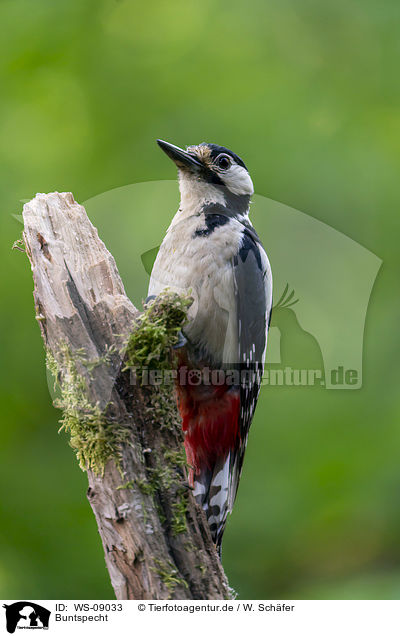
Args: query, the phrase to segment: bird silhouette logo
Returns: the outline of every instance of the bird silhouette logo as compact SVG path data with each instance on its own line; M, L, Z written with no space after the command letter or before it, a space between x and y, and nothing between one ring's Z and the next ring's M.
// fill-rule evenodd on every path
M275 368L279 367L303 370L313 369L323 372L324 368L323 358L320 346L316 338L302 327L298 319L296 312L293 308L300 301L295 296L295 289L290 290L289 283L287 283L278 301L273 306L270 327L275 327L279 330L280 340L280 361L277 363L267 363L271 368Z

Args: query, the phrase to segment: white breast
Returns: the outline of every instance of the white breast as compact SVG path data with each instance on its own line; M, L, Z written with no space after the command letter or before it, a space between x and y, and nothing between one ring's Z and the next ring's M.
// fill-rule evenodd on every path
M241 237L241 225L231 218L225 225L218 227L208 236L195 236L196 230L206 228L204 215L183 218L179 211L174 218L159 251L152 271L149 288L149 295L158 295L162 289L169 288L180 293L189 293L195 300L189 311L189 323L183 331L192 344L215 362L236 362L238 348L236 307L232 263L233 257L237 254Z

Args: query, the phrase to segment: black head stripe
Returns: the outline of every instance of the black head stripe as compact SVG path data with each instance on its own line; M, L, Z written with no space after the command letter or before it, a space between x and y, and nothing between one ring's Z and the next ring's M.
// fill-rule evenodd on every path
M214 144L206 144L210 149L210 155L213 161L217 156L222 153L229 155L237 164L241 166L247 170L246 165L240 157L230 150L224 147Z
M212 170L208 167L204 165L201 173L203 178L209 183L218 186L223 186L224 188L224 183L216 172Z

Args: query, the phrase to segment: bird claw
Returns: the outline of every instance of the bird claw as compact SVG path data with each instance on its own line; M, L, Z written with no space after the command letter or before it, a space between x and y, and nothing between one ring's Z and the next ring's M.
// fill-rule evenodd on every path
M184 347L187 343L188 342L187 338L183 335L182 331L179 331L178 334L178 340L176 344L171 348L176 349L178 349Z
M146 305L151 301L155 299L156 297L156 295L149 295L145 300L143 304Z

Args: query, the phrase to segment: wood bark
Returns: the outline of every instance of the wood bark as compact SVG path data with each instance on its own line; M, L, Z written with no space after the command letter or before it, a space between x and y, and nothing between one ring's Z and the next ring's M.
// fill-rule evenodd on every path
M139 313L127 297L113 257L104 245L82 206L76 203L71 193L38 194L23 207L24 239L33 274L35 308L46 350L58 361L60 385L68 381L68 368L60 351L69 352L84 387L89 412L101 413L103 424L125 434L118 446L119 458L113 456L107 461L103 475L87 467L89 486L87 495L96 519L113 588L118 599L229 599L229 588L203 513L186 484L186 467L172 458L183 455L178 413L174 415L178 426L164 426L160 412L154 405L154 389L134 384L128 371L123 371L123 343L134 328ZM177 528L176 517L178 508L181 522ZM169 461L165 459L167 448Z

